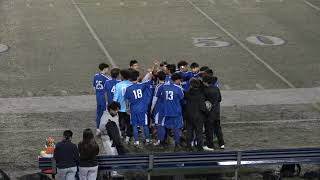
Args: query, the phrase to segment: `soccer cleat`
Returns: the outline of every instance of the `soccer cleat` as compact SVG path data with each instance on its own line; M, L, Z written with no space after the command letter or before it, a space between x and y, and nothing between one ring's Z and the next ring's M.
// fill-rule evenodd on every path
M161 140L158 140L154 143L152 144L155 146L159 146L161 142L159 141Z
M139 144L139 141L135 141L134 144L134 146L139 146L140 142Z
M146 139L145 142L146 145L151 145L152 143L153 142L148 139Z
M116 171L111 171L111 177L122 177L124 176L120 174Z
M203 150L208 151L214 151L214 148L211 148L207 146L203 146Z
M221 149L225 149L225 145L221 145L220 148Z
M130 140L130 137L126 136L125 141L126 144L129 144Z

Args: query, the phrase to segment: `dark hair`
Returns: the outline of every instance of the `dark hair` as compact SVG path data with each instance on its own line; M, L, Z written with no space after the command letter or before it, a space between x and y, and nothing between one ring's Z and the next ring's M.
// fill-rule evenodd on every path
M210 68L207 66L202 66L200 69L200 71L204 71Z
M174 64L169 64L166 66L170 73L173 74L176 72L176 65Z
M120 70L120 73L123 79L128 80L129 76L129 72L128 69L124 69Z
M130 68L131 67L135 64L138 64L138 61L136 60L131 60L129 64Z
M70 140L72 138L73 134L74 133L70 130L66 130L63 132L63 136L66 140Z
M113 110L118 110L122 107L121 106L119 102L112 101L108 106L108 111Z
M192 69L200 67L199 66L199 64L195 62L191 63L190 68Z
M211 76L204 76L202 79L203 82L205 83L212 84L216 82L217 81L217 77Z
M140 75L139 71L135 70L130 68L128 71L129 71L129 77L128 77L130 81L137 81Z
M105 63L101 63L100 65L99 63L99 68L101 71L105 69L105 68L109 68L109 65Z
M204 71L207 75L212 76L214 75L212 74L214 74L212 69L207 69Z
M96 156L99 152L99 147L96 141L95 142L93 131L91 129L87 128L88 129L84 129L83 134L83 138L81 142L78 145L80 156L80 157L82 156L87 157L91 157Z
M164 81L166 77L166 75L164 71L159 71L157 74L158 79L162 81Z
M188 66L188 62L184 61L179 61L177 64L178 69L180 69L181 66Z
M201 83L199 79L193 78L191 78L190 83L190 87L193 89L199 89L201 87Z
M93 141L94 141L94 135L91 129L89 128L88 128L84 130L83 133L83 138L82 142L85 143L89 144L90 143Z
M111 77L115 79L119 76L120 70L119 68L113 68L110 73L111 73Z
M171 77L171 79L172 81L181 80L182 78L180 74L176 73L174 73Z
M169 64L165 61L164 61L160 63L160 67L162 67L167 65Z

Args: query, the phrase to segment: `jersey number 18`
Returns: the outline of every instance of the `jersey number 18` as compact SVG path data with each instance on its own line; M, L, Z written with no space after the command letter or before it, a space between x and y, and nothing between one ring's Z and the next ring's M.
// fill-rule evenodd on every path
M135 99L142 98L142 90L140 89L136 90L133 91L135 98Z

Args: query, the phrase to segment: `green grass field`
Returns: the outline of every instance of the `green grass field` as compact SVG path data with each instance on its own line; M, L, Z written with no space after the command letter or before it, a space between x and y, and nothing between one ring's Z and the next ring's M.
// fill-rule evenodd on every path
M222 93L239 92L239 95L250 90L265 92L281 89L289 94L300 88L315 90L314 97L320 97L320 63L319 59L320 55L320 0L141 0L0 0L0 44L8 45L11 49L0 54L0 168L6 170L13 177L23 174L37 171L36 157L43 147L47 137L51 136L59 140L64 129L72 129L75 133L74 139L76 143L80 140L82 129L89 127L94 128L95 118L94 106L75 109L67 108L82 95L92 95L91 81L99 63L103 62L124 68L128 66L128 61L134 58L139 60L142 69L150 67L154 59L166 60L174 63L180 60L193 61L212 67L221 84ZM305 147L320 146L320 112L311 100L287 104L259 103L236 104L237 100L226 96L226 100L232 104L222 108L222 125L228 150L243 149ZM27 112L15 107L21 105L41 108L36 98L54 96L50 108ZM59 104L59 98L70 97L68 104ZM275 93L271 98L278 99ZM260 97L268 99L268 95Z

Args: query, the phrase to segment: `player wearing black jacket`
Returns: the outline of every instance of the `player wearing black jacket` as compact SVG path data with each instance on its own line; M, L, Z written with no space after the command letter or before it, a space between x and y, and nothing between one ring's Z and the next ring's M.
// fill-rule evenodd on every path
M206 101L210 104L211 104L211 108L209 114L205 123L206 140L208 148L214 148L213 141L213 133L218 139L219 148L224 149L224 142L223 135L220 123L220 104L222 99L221 96L220 90L217 86L213 85L217 82L217 77L209 76L205 76L204 78L203 76L204 92L206 97Z
M190 87L191 85L190 91L186 92L184 100L185 100L184 112L184 116L186 125L186 134L187 148L191 150L191 143L193 139L194 132L195 132L197 144L197 150L199 151L203 150L203 137L202 135L204 122L206 118L207 108L206 110L205 101L205 95L202 88L201 89L201 84L200 80L196 79L191 79L190 82Z

